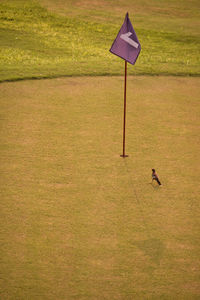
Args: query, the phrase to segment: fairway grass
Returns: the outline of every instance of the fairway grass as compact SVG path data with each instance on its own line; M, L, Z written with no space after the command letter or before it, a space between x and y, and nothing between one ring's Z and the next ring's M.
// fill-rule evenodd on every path
M125 159L121 158L122 150L123 77L75 78L4 83L0 84L1 118L1 289L1 299L64 299L92 300L113 299L120 300L131 299L200 299L199 226L199 108L200 78L129 76L127 86L127 136L126 151L129 157ZM151 168L156 168L163 186L161 188L151 182Z
M126 12L130 12L130 19L136 32L142 48L141 53L134 68L130 69L131 74L164 75L200 76L200 50L200 37L199 32L200 8L199 1L177 0L170 1L140 0L129 1L125 0L116 1L112 0L85 1L41 0L36 1L14 0L0 0L0 82L37 78L52 78L62 76L76 76L123 75L123 69L121 59L111 54L109 50L124 20Z

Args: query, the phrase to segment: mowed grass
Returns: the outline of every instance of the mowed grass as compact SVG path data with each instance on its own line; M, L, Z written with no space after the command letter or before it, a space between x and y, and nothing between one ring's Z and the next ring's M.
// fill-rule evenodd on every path
M184 75L199 76L200 38L199 32L200 8L199 1L175 0L171 1L143 0L131 1L124 0L116 1L112 0L84 1L42 0L34 1L16 0L0 0L0 43L1 47L0 58L0 81L33 78L46 78L63 76L84 75L123 75L123 69L121 59L111 54L109 50L124 20L125 15L128 10L132 22L142 46L142 51L135 66L130 69L131 74L147 74Z
M127 153L129 157L124 159L119 156L122 152L123 77L75 78L18 82L1 84L1 263L1 299L118 299L199 299L200 295L199 268L199 131L199 104L200 82L199 78L193 78L128 76L127 93ZM151 167L156 169L163 184L162 188L151 184Z

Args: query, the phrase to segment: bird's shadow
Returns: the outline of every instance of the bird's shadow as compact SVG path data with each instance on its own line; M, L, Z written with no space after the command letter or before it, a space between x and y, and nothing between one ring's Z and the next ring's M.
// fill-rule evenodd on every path
M155 190L159 189L159 185L156 185L152 182L151 182L147 184L151 185L154 190Z

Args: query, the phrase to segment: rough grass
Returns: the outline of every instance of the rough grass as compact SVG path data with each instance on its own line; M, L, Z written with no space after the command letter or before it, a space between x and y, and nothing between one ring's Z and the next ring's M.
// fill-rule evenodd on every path
M121 159L122 145L123 77L75 78L38 81L29 81L1 84L1 230L1 299L122 299L199 299L199 175L199 103L200 83L198 78L150 77L128 77L127 113L127 159ZM163 184L162 188L150 184L152 167L156 168Z
M200 41L198 28L199 24L199 1L193 1L154 1L134 1L134 6L132 1L121 0L117 2L112 0L106 1L53 1L49 0L31 1L20 0L16 1L0 0L0 7L0 41L1 45L0 62L0 81L9 80L15 80L27 78L37 78L80 75L117 75L124 74L120 59L111 54L109 50L123 22L126 11L129 11L132 22L142 46L142 51L136 65L130 68L131 74L141 74L190 75L199 76L199 46Z

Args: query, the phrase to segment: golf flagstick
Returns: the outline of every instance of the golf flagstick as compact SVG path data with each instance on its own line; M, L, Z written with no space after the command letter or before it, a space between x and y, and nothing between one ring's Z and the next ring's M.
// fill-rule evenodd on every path
M125 17L124 22L115 39L110 49L110 52L116 55L125 60L125 69L124 90L124 114L123 135L123 154L120 156L124 158L128 156L125 153L125 141L126 119L126 95L127 73L127 62L128 62L133 65L134 65L139 55L141 50L141 46L129 18L128 12L127 12Z
M124 113L123 128L123 155L120 156L123 157L128 157L128 155L125 155L125 142L126 126L126 95L127 79L127 62L125 59L125 67L124 82Z

